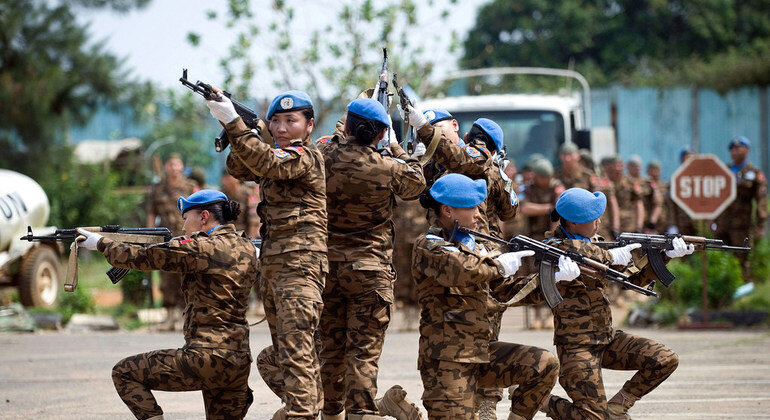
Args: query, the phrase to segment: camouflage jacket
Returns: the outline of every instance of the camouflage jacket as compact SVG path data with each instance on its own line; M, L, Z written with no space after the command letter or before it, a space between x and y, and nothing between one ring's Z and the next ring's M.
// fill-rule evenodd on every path
M522 201L540 204L550 204L555 207L556 202L561 194L565 189L558 179L552 178L548 188L541 188L533 183L526 188L527 193ZM544 239L546 231L550 231L552 224L550 214L543 214L545 215L531 216L526 217L524 225L527 229L527 235L537 240Z
M122 243L104 237L99 241L98 248L112 265L122 268L128 268L146 271L159 270L185 274L181 286L186 305L184 311L184 330L186 346L221 349L249 352L249 328L246 318L249 293L255 282L258 270L258 262L254 245L247 239L237 235L232 224L220 226L209 235L204 232L195 233L191 238L177 237L168 242L146 246Z
M260 182L260 202L257 210L262 222L261 235L263 241L260 255L269 256L300 250L327 252L327 234L326 187L323 156L307 137L304 141L297 139L285 148L273 148L262 140L244 124L241 118L238 118L225 126L231 142L231 150L227 158L227 170L236 178L247 181L252 180ZM269 137L267 133L262 133L263 138Z
M620 217L620 232L636 232L638 227L642 225L642 221L637 221L637 210L636 203L642 199L642 185L637 181L629 177L624 175L619 182L613 182L614 192L618 202Z
M500 221L506 222L511 220L517 215L519 200L512 181L505 175L502 168L492 160L491 154L484 145L476 143L460 146L451 142L442 134L434 155L435 161L449 172L462 174L474 179L485 179L487 183L488 194L486 200L478 207L482 218L477 229L483 233L491 233L500 238L501 234L499 225ZM435 128L428 123L417 132L420 140L426 143L432 139Z
M399 145L390 147L396 157L383 156L372 146L365 146L355 143L355 138L334 136L330 140L324 139L318 144L325 161L328 222L328 261L354 261L371 264L371 269L379 270L391 264L393 249L394 228L393 217L396 196L407 199L417 197L426 187L419 162L409 157Z
M178 183L171 184L165 176L161 181L151 186L146 199L146 212L154 214L160 218L160 226L168 228L175 235L179 235L183 234L183 218L177 207L177 202L180 196L187 197L195 191L196 185L190 180L186 178L181 178Z
M557 307L552 309L554 317L554 344L574 346L601 345L609 343L613 338L615 331L612 325L612 315L606 290L610 283L605 280L582 275L573 281L557 283L557 288L564 299ZM592 244L579 240L567 238L559 225L555 230L546 234L546 243L564 250L570 250L608 265L613 261L609 252ZM646 286L657 277L647 265L647 257L635 258L636 263L632 263L624 269L613 265L612 268L623 271L630 276L629 281L640 286ZM526 303L544 303L541 293L532 293L527 296ZM599 236L593 239L603 240Z
M651 179L644 179L642 186L642 198L645 209L645 225L650 225L651 222L650 217L656 209L660 209L661 212L657 221L653 228L657 232L664 232L667 226L664 225L667 218L666 213L665 199L667 187L666 183L663 181L658 181Z
M581 188L592 192L599 191L600 186L599 183L599 178L589 170L585 168L581 168L577 174L570 174L561 167L554 172L554 178L558 179L561 182L565 189L574 188Z
M765 221L767 217L767 181L763 172L750 163L746 163L744 167L735 174L736 178L737 192L736 198L730 206L726 208L717 220L717 226L721 224L730 228L745 229L755 224L758 229L764 229ZM755 213L752 214L753 205Z
M523 280L512 276L506 279L506 284L499 283L504 274L504 269L500 263L486 255L486 249L478 242L473 250L456 239L448 241L450 234L439 227L435 226L418 238L414 246L412 270L412 276L416 284L418 299L421 310L419 348L419 357L466 363L489 363L489 343L491 339L491 325L494 319L494 313L490 311L490 282L495 283L494 289L516 289ZM504 298L495 293L498 298Z

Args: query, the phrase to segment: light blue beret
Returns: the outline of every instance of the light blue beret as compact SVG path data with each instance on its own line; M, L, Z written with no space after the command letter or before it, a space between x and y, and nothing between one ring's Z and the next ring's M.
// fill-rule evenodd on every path
M223 193L219 191L208 189L203 189L192 194L186 199L180 196L177 202L177 207L183 215L187 211L192 209L202 207L213 203L229 201L228 200L227 196Z
M730 149L737 146L743 146L750 147L750 141L747 137L743 136L737 136L730 140L729 147Z
M469 208L477 206L483 202L487 195L487 188L485 179L473 180L467 176L455 173L450 173L439 178L430 189L431 196L439 203L458 208Z
M679 152L679 159L681 160L682 158L685 154L694 153L694 151L691 146L687 145L682 147Z
M443 109L431 109L423 112L423 114L428 122L431 124L446 120L453 119L453 116L447 110Z
M479 118L473 123L479 127L492 139L498 150L502 151L504 146L504 134L502 128L498 124L491 120L486 118Z
M280 94L273 99L268 109L266 119L268 120L276 113L300 110L304 109L313 108L312 102L308 94L304 92L295 90L287 91Z
M601 192L592 193L587 190L580 188L570 188L562 193L555 206L556 212L562 217L568 221L575 223L585 223L593 221L601 217L605 210L607 200L605 195Z
M374 99L368 98L357 98L350 103L347 107L348 112L353 113L361 117L382 123L387 126L390 126L390 121L387 112L380 102Z

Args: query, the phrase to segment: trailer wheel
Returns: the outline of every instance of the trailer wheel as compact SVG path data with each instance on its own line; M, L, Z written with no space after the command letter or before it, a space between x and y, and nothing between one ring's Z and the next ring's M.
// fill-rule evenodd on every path
M53 307L56 302L60 284L59 267L60 265L58 256L54 250L47 246L36 246L23 258L20 270L18 274L18 287L21 303L26 306L35 306L47 308Z

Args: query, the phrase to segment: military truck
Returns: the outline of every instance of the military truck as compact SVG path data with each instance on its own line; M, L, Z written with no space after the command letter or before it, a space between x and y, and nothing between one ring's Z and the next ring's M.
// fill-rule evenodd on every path
M45 235L54 233L55 227L46 227L50 209L48 198L38 183L24 175L10 170L0 169L0 286L12 286L17 288L21 302L26 306L52 307L56 302L60 285L61 261L61 249L56 243L22 241L18 239L26 234L28 225L33 227L36 234Z

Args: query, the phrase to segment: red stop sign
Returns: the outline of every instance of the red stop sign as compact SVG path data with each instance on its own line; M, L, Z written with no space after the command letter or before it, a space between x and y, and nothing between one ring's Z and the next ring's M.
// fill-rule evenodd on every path
M693 219L715 219L736 198L736 181L733 172L713 154L705 154L701 155L694 155L687 160L671 175L671 199Z

